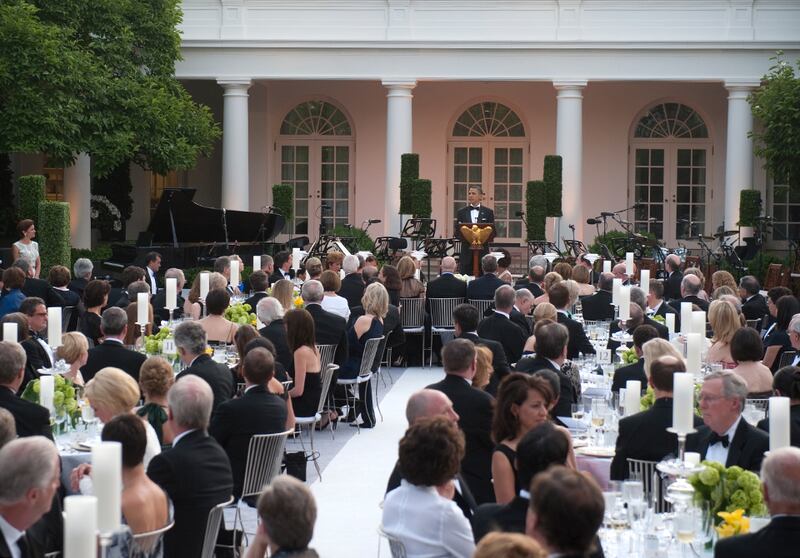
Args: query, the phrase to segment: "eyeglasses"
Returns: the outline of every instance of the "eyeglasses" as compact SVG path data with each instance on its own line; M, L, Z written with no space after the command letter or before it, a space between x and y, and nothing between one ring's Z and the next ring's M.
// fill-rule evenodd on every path
M698 399L699 403L704 401L709 403L722 399L724 399L724 396L715 396L704 394L702 394L702 393L698 395Z

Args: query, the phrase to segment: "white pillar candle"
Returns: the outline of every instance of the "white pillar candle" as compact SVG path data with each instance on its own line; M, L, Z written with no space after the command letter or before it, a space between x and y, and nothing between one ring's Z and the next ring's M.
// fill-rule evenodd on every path
M769 418L770 452L790 445L790 399L787 397L769 397Z
M47 309L48 313L48 345L54 350L61 345L62 325L62 315L63 309L60 307L50 307Z
M116 532L121 526L122 456L122 445L118 442L103 442L92 447L92 455L91 459L92 469L91 473L93 489L98 501L98 529L100 533L109 534Z
M51 413L54 412L54 377L52 376L44 375L40 377L40 383L39 404L43 407L47 408Z
M613 263L609 260L604 260L603 263L603 273L611 273L611 268L612 270L611 263Z
M166 288L166 305L165 307L169 310L175 310L177 307L177 278L166 278L165 282Z
M137 324L141 325L145 325L149 323L149 293L137 293Z
M230 284L235 287L239 285L240 281L240 274L239 261L236 259L230 259Z
M64 498L64 524L63 528L64 538L64 558L84 558L97 556L97 548L98 500L96 496L80 495L74 495Z
M3 323L3 341L18 343L18 324L13 322L8 323Z
M692 311L692 321L691 332L699 335L703 338L707 337L706 336L706 313L703 311Z
M665 322L668 329L668 332L670 336L675 334L675 313L667 313L665 316Z
M300 248L293 248L292 253L292 268L295 272L299 270L302 257Z
M692 332L692 303L686 302L681 302L681 333L687 334Z
M621 286L619 292L619 320L630 320L630 306L631 302L630 297L630 291L631 287L627 286Z
M640 286L644 291L646 296L649 291L650 273L650 269L643 269L640 273Z
M261 270L261 256L259 255L255 255L257 256L253 256L253 271L256 271Z
M700 461L700 454L697 452L684 452L684 463L688 466L693 467L699 465Z
M686 356L687 354L686 360L687 372L697 376L701 375L701 359L702 341L703 337L698 333L690 333L686 335Z
M625 416L629 416L638 413L640 410L641 388L641 381L637 380L629 380L626 382L625 395L625 401L624 406L625 412Z
M209 291L210 272L201 272L200 277L200 299L205 300Z
M675 373L673 376L673 428L676 432L684 434L688 433L694 430L693 425L694 398L694 379L691 373Z
M632 279L634 272L634 254L631 252L626 252L626 273L628 277Z
M620 290L622 286L622 280L618 278L613 278L612 297L612 305L619 306L619 300Z

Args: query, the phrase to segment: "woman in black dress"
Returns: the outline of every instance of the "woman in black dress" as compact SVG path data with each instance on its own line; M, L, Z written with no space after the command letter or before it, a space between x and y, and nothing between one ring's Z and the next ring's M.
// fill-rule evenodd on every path
M300 417L309 417L315 415L322 395L320 355L315 345L315 333L314 322L309 312L304 309L292 309L285 314L284 320L287 330L287 339L289 347L293 354L294 370L294 385L289 394L291 398L295 416Z
M84 289L84 294L83 305L85 309L79 319L78 330L82 333L96 345L100 344L101 340L103 336L100 329L101 317L101 311L108 303L108 299L110 288L108 281L102 280L91 280Z

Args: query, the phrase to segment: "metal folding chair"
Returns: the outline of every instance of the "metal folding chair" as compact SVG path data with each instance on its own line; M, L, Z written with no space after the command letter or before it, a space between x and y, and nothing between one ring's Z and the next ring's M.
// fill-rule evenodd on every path
M129 558L148 558L156 551L163 538L164 534L174 526L174 520L167 525L159 529L147 532L132 535L133 544L130 550Z
M425 361L424 356L426 348L425 340L425 329L424 325L425 317L425 299L421 298L401 298L399 308L402 326L405 334L420 334L422 338L422 347L421 360L423 367Z
M469 303L476 307L478 311L479 319L483 319L487 311L493 307L494 301L493 299L469 299Z
M405 547L401 540L385 532L381 524L378 528L379 537L386 539L389 545L392 558L406 558L407 555ZM379 544L379 555L380 553L380 542Z
M296 425L300 431L300 441L305 453L305 448L302 438L302 429L308 426L311 450L310 455L318 475L319 480L321 481L321 474L318 462L318 454L315 449L314 442L314 432L316 425L320 423L323 415L327 413L325 409L328 393L334 373L339 367L334 364L330 363L321 371L322 377L321 376L322 389L317 411L314 416L301 417L296 415L295 420ZM333 437L332 427L331 425L331 432Z
M357 402L359 398L359 386L370 381L373 375L372 369L379 347L385 336L381 337L370 339L366 342L362 357L358 376L354 378L337 378L337 385L345 387L345 402L349 409L355 410ZM360 434L360 426L357 422L356 424Z
M668 511L669 503L664 500L662 481L661 475L656 468L657 462L653 461L640 460L628 458L627 461L629 474L628 478L642 481L644 489L644 497L657 513L663 513Z
M429 299L431 317L430 352L429 366L432 366L433 344L433 336L436 335L442 336L442 334L454 332L454 325L453 312L456 306L464 302L464 298L431 298Z
M213 558L221 522L223 515L224 509L229 506L235 501L232 495L228 500L213 507L209 512L205 532L202 550L200 558Z
M781 356L779 364L780 368L791 365L794 360L796 356L796 351L784 351Z

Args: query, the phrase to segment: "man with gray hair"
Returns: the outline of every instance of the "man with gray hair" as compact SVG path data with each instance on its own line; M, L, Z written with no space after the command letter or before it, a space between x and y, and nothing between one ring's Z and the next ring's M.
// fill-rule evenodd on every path
M681 298L671 301L670 304L680 315L681 305L682 302L689 302L697 306L702 310L707 312L709 307L709 303L698 296L702 288L701 280L696 276L692 274L685 274L681 282Z
M536 298L544 294L543 283L546 272L544 267L537 265L535 265L531 267L530 266L527 277L520 278L513 287L518 290L524 288L530 291L532 295Z
M3 473L0 477L0 557L27 558L42 556L49 551L45 539L47 526L39 524L42 529L32 529L51 509L60 481L60 465L58 452L53 442L39 435L11 441L0 450L0 469Z
M531 292L526 287L516 290L515 300L514 305L510 313L510 319L522 329L529 337L531 333L531 324L526 317L530 315L535 298Z
M321 306L324 294L324 288L321 282L317 280L308 280L301 286L301 295L304 301L306 310L311 314L315 327L316 345L336 345L334 362L340 366L344 364L348 356L347 322L343 317L326 310Z
M768 556L772 558L793 558L797 556L800 545L800 449L793 447L786 447L772 451L764 460L761 469L762 489L765 503L772 518L767 525L752 533L720 539L716 542L714 557L719 558L750 558L756 556Z
M667 273L667 277L664 281L663 298L668 302L681 297L681 286L683 275L681 268L681 258L676 254L669 254L664 261L665 270Z
M280 302L275 297L267 297L260 300L256 308L258 319L266 325L258 331L261 335L272 342L276 349L276 360L287 370L293 370L293 354L288 345L286 326L283 319L284 315L284 310Z
M6 341L0 341L0 407L11 413L16 425L16 432L20 437L42 435L52 439L52 433L50 425L50 415L46 408L17 396L19 389L22 384L25 373L26 355L20 344Z
M140 368L146 359L145 354L124 347L124 340L127 333L128 318L126 311L118 307L109 307L102 313L100 329L103 336L103 342L89 350L87 362L81 369L81 374L86 382L92 379L99 370L106 367L113 367L121 369L138 381ZM147 283L141 282L144 288L148 288Z
M207 338L205 330L197 321L184 321L176 327L174 337L178 355L187 368L177 375L176 382L191 376L198 376L208 384L213 393L213 412L222 403L232 398L235 392L235 385L230 371L226 365L214 361L205 351L207 344Z
M766 298L760 294L761 286L757 278L751 275L741 277L739 285L739 295L741 299L742 307L742 312L747 320L760 320L769 313L769 310Z
M737 465L745 469L758 472L765 453L769 448L769 435L749 424L741 415L748 392L747 384L741 377L731 371L720 371L706 376L699 396L699 400L704 426L699 428L696 434L690 436L687 442L687 450L700 452L702 459L721 463L727 467Z
M500 287L507 284L496 276L497 267L497 259L493 256L487 253L481 260L481 268L484 274L469 282L467 286L466 298L474 300L491 300L494 296L495 291Z
M183 309L185 301L181 294L183 288L186 282L184 272L178 268L168 268L164 275L164 283L166 286L166 279L176 279L176 301L177 307L173 313L173 318L179 318L183 316ZM166 288L157 291L151 298L151 303L156 314L164 321L169 320L169 311L166 307Z
M509 318L514 305L516 293L510 285L504 284L495 291L494 297L495 311L489 316L483 319L478 326L477 333L481 338L490 339L498 342L502 345L509 362L515 363L521 358L524 346L528 336L524 330Z
M344 258L342 266L345 275L341 282L341 286L337 294L347 300L350 308L361 305L361 301L366 285L359 270L359 261L357 256L351 254Z
M200 377L190 374L174 384L168 392L168 426L175 435L171 449L162 452L150 461L147 472L151 479L167 492L174 507L175 526L164 537L164 555L173 558L195 558L201 555L203 540L208 514L211 508L228 500L232 493L233 479L230 463L224 450L207 432L211 414L213 397L212 388ZM197 332L183 330L182 339L194 338ZM197 325L193 322L183 322L176 330L188 325Z
M73 265L73 278L68 285L69 290L73 291L83 298L83 292L88 282L92 280L93 268L93 264L91 260L87 258L78 258Z

